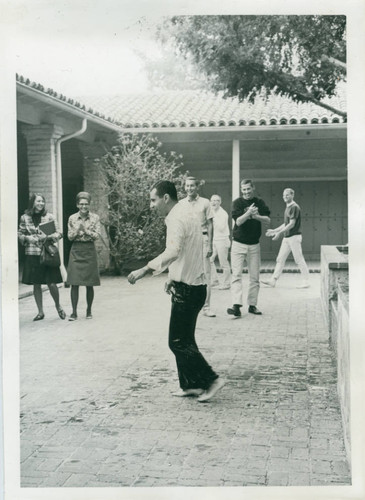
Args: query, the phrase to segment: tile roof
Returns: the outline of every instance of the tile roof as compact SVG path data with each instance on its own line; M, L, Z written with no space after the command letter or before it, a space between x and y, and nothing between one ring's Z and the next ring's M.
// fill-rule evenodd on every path
M257 98L253 105L246 100L240 103L237 99L231 98L225 99L221 96L201 91L185 90L187 91L173 91L158 93L148 93L132 95L122 95L111 97L84 97L83 102L89 102L95 109L101 109L118 123L127 128L193 127L216 127L272 125L303 124L330 123L344 123L343 117L312 103L294 103L291 98L272 94L266 102L263 98ZM342 112L346 112L346 95L344 89L337 96L323 101Z
M114 96L85 96L72 99L56 92L52 89L45 89L41 84L30 81L22 76L16 75L16 80L20 83L100 118L125 128L204 127L218 127L303 124L338 123L344 123L344 118L326 109L311 103L295 103L288 97L271 94L268 99L256 98L254 105L246 101L240 102L235 98L224 99L222 96L207 92L192 90L118 95ZM341 111L346 112L346 94L345 87L341 86L337 95L322 101Z
M35 91L50 97L56 100L56 101L65 103L76 109L83 111L103 120L116 124L115 120L111 117L107 117L104 113L95 110L89 106L88 107L78 99L74 98L69 98L58 92L53 90L54 89L44 87L42 84L35 82L31 81L30 79L26 78L21 75L16 74L16 82L30 89L34 89Z

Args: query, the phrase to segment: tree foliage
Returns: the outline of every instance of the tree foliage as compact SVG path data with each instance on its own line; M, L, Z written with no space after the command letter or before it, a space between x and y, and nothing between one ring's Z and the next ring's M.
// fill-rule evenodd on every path
M338 82L346 80L346 16L212 16L177 16L165 20L158 30L158 38L164 43L173 44L177 55L181 55L193 61L199 71L206 75L210 88L214 91L224 91L225 97L238 97L240 101L247 97L252 103L258 94L267 96L269 92L288 95L295 101L312 102L344 116L343 112L320 102L325 96L334 96Z
M149 208L149 196L151 188L155 182L163 179L175 182L179 193L183 190L184 176L181 172L182 165L182 157L174 152L168 154L159 152L162 144L155 138L150 135L122 134L119 138L118 143L100 161L109 207L103 221L108 233L110 253L113 259L115 269L122 272L128 268L128 264L133 260L139 260L146 261L156 256L164 248L165 240L165 230L163 220L155 215Z

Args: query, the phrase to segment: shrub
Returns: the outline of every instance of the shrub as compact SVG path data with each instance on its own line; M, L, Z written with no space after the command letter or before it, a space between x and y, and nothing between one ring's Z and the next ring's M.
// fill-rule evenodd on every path
M172 151L168 154L159 152L162 144L155 138L150 135L122 134L119 138L117 144L101 160L101 166L109 205L107 214L102 221L106 228L109 240L110 254L112 258L112 266L116 272L124 272L129 269L132 261L147 261L154 257L163 250L165 243L165 228L163 219L154 214L149 208L149 196L152 185L159 180L169 180L175 183L178 191L181 195L185 176L180 172L183 165L181 156Z

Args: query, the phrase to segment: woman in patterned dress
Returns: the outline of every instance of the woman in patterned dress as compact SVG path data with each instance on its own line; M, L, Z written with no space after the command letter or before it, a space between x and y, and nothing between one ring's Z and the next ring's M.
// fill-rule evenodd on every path
M46 284L54 301L58 314L61 319L65 319L66 315L60 304L59 295L57 284L62 282L62 278L59 267L49 267L41 264L40 257L43 243L47 240L55 243L62 238L62 234L58 230L57 222L53 215L46 210L45 201L45 197L39 193L33 193L30 198L28 208L21 217L18 233L19 242L25 247L25 259L22 277L22 283L30 285L33 285L34 298L38 309L38 314L34 317L33 321L43 320L45 316L43 308L42 284ZM48 236L40 230L39 225L52 221L55 223L56 232Z

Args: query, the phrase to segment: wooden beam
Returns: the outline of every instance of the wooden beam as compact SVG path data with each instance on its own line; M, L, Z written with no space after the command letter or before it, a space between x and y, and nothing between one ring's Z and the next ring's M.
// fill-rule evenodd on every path
M299 139L295 141L259 141L255 140L245 141L240 141L240 145L241 153L244 153L245 159L258 158L266 156L270 158L274 155L282 157L287 157L291 159L303 157L313 158L322 157L326 158L331 157L337 158L338 155L347 156L347 142L345 138L339 139ZM207 158L222 159L231 158L232 152L232 141L219 142L207 142L163 143L161 150L168 152L172 150L179 152L185 157L194 159Z
M125 129L124 132L130 132L147 134L151 134L158 137L163 143L205 142L232 141L232 140L247 141L258 141L262 140L267 141L309 139L322 139L329 138L335 139L346 138L347 134L347 124L318 124L316 125L261 126L243 127L215 127L201 128L197 127L169 129L159 128L137 129Z
M26 103L22 103L20 106L18 101L17 110L17 120L24 123L32 125L39 125L41 122L41 113L39 109Z
M342 168L346 169L347 165L347 161L346 158L330 159L325 158L321 159L298 159L294 161L290 160L277 158L270 160L266 159L262 160L259 158L252 160L243 159L241 155L240 168L243 169L251 168L253 170L271 170L275 171L279 169L284 170L305 170L309 168L314 168L319 169L326 168L331 169ZM189 162L187 158L183 158L184 165L189 165L194 164L196 169L217 170L230 170L231 165L227 159L223 161L211 159L192 159Z
M240 144L238 140L233 140L232 145L232 200L236 199L240 194Z
M312 168L304 171L299 169L264 169L260 170L256 169L244 169L240 168L240 177L251 177L257 181L280 180L296 180L323 179L342 180L347 178L347 171L343 168ZM196 167L193 172L201 178L223 182L231 183L232 175L230 171L218 170L211 171L213 170L200 169Z
M259 170L264 169L278 170L276 169L292 170L312 168L342 168L347 169L347 158L343 156L338 158L309 158L290 160L292 159L274 157L276 158L262 160L261 158L255 158L251 160L241 159L240 164L241 168L250 168ZM184 156L182 162L187 166L195 165L193 167L197 169L216 170L231 170L232 164L229 160L229 158L221 159L216 159L208 158L202 159L192 158L188 158Z

